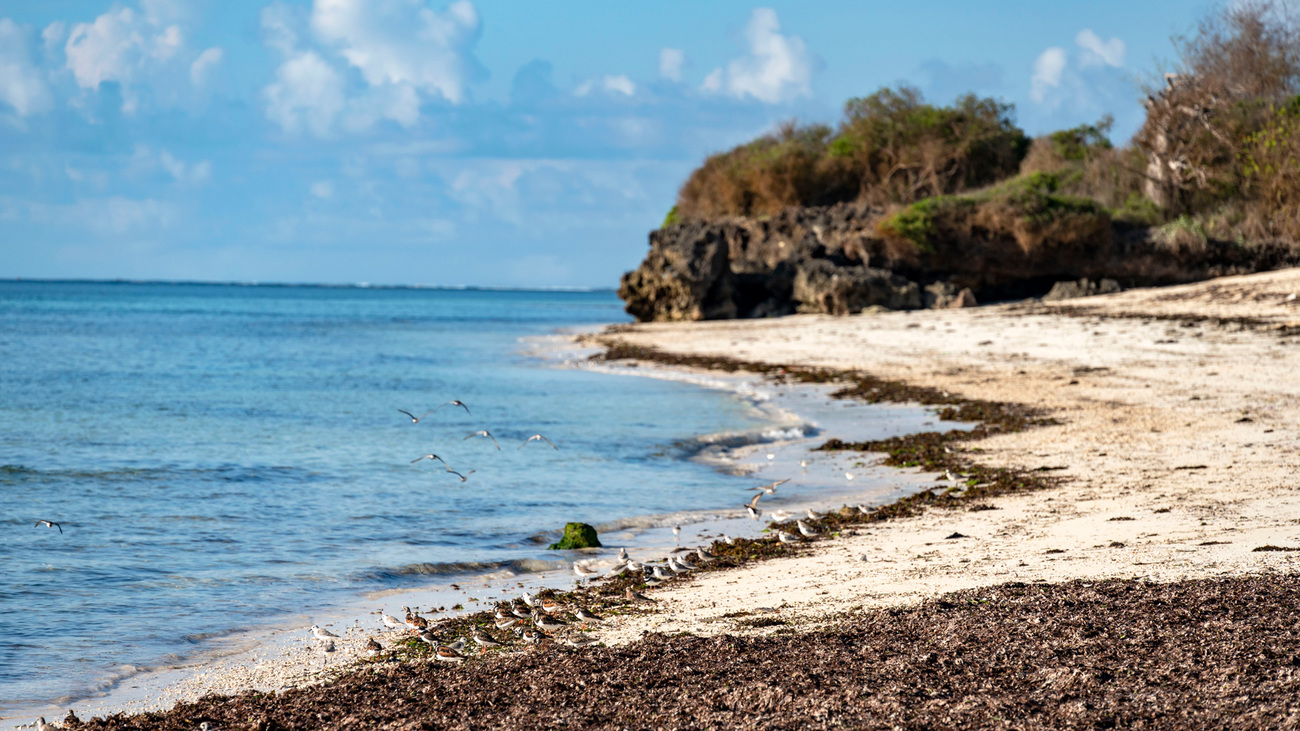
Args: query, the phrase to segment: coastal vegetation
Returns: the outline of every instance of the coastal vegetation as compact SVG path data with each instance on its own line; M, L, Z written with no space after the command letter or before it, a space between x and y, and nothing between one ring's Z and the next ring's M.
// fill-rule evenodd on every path
M1191 35L1173 39L1178 60L1168 72L1153 73L1142 88L1146 119L1126 144L1112 142L1112 117L1031 138L1016 124L1013 106L969 93L944 106L925 100L919 90L901 85L849 100L837 125L785 123L769 134L708 158L685 181L661 229L651 234L651 251L639 268L624 277L620 291L629 312L643 321L775 316L798 312L853 313L872 306L907 309L1044 295L1059 281L1111 279L1124 287L1168 284L1300 264L1300 18L1279 2L1235 2L1203 21Z
M1117 148L1111 141L1111 117L1031 139L1016 125L1013 105L968 93L946 106L926 102L919 90L903 85L847 101L839 125L784 123L774 132L706 159L686 180L666 224L697 218L770 216L789 206L810 207L859 202L886 209L881 233L909 241L922 250L951 222L977 218L996 227L1045 240L1071 229L1083 215L1099 225L1198 228L1205 237L1245 244L1262 241L1300 242L1300 25L1284 6L1269 2L1235 3L1203 21L1192 35L1173 39L1179 62L1169 72L1153 76L1143 87L1146 121L1131 141Z

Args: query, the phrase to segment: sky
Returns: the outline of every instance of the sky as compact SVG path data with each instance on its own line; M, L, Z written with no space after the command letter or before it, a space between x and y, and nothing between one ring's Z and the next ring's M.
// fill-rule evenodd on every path
M683 181L705 156L751 139L787 119L835 124L846 100L905 82L940 104L968 91L1014 103L1018 124L1034 135L1115 115L1114 142L1125 143L1141 123L1139 81L1174 62L1172 37L1189 32L1217 3L1122 0L846 2L769 2L441 0L0 0L0 278L168 280L519 287L611 287L646 254L648 232L661 223Z

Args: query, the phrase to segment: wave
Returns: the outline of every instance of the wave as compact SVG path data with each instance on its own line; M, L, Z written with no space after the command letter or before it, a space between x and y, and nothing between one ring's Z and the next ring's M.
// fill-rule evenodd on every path
M376 567L363 572L357 577L365 580L398 581L415 577L471 575L484 574L506 570L516 573L534 573L557 569L566 569L569 563L561 559L547 559L524 558L502 561L475 561L419 563L393 567Z
M321 480L326 476L319 471L281 465L239 465L231 464L208 467L181 468L177 467L120 468L102 470L62 469L47 470L21 465L0 465L0 484L11 482L36 482L40 483L76 480L92 480L98 482L156 482L183 479L232 483L285 482L307 483Z

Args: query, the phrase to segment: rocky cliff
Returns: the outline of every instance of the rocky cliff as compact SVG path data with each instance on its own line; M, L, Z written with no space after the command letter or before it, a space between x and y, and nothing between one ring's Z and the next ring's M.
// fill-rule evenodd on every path
M899 309L971 305L976 302L1042 296L1060 281L1093 280L1068 290L1082 295L1117 289L1113 281L1100 288L1094 282L1109 278L1126 287L1180 282L1300 263L1290 247L1255 246L1248 248L1229 243L1173 237L1163 230L1115 227L1104 212L1084 211L1048 218L1006 214L995 207L958 207L926 218L926 238L906 237L893 233L884 212L858 203L818 208L790 208L772 217L684 221L650 232L650 252L638 268L624 275L619 291L628 312L641 321L661 321L763 317L800 313L854 314L872 306Z

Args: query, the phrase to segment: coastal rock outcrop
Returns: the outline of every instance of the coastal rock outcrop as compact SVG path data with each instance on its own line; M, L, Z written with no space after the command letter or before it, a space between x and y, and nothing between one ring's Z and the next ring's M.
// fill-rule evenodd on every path
M1100 208L1066 212L1045 223L1027 214L995 205L967 205L959 202L925 210L904 209L912 218L859 203L789 208L774 216L688 220L668 225L650 233L650 250L640 266L623 276L618 292L629 312L642 322L767 317L799 313L852 314L881 307L895 310L972 306L980 302L1048 296L1052 298L1107 293L1126 287L1179 283L1300 264L1299 250L1283 245L1259 245L1247 250L1231 242L1206 241L1196 247L1172 246L1159 229L1121 228Z

